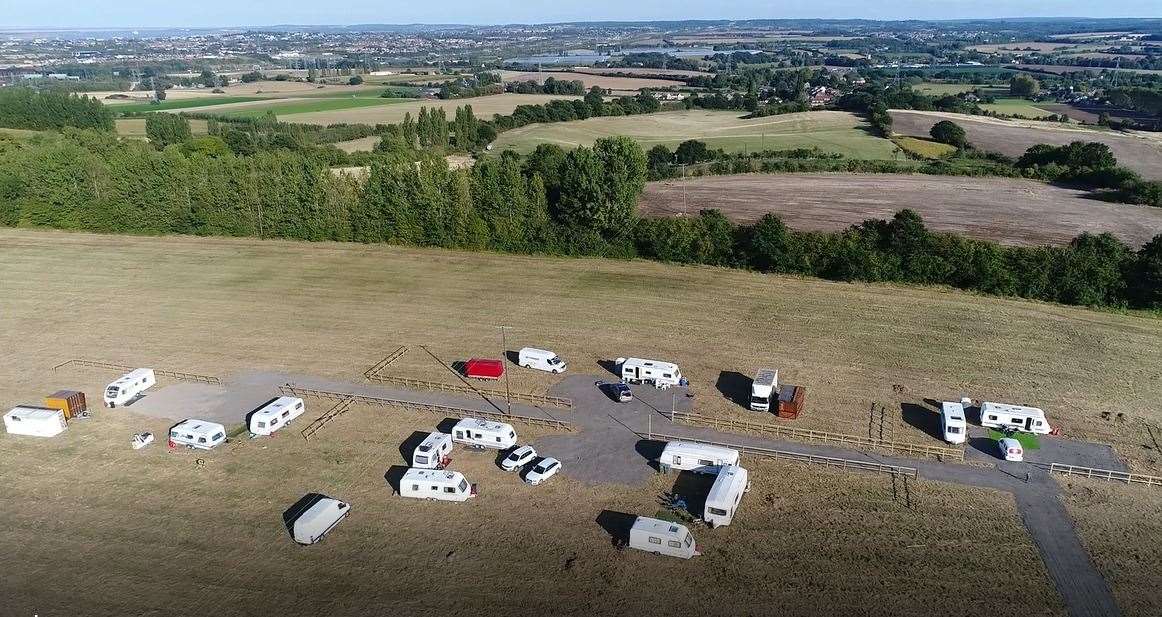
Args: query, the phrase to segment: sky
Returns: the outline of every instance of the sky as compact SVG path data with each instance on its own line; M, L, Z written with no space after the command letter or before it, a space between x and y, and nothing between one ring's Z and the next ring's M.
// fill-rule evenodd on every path
M942 19L1066 16L1099 17L1162 17L1162 0L1055 0L789 0L576 0L567 3L560 0L441 0L437 2L386 0L345 0L333 3L316 0L201 0L181 2L145 0L0 0L0 28L35 27L74 28L257 26L283 24L360 24L456 23L475 24L536 23L568 21L783 18Z

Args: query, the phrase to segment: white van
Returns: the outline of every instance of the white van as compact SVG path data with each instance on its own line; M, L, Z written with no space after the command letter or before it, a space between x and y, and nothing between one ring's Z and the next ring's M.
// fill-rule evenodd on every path
M942 402L941 421L942 433L945 441L951 444L961 444L965 443L967 435L967 425L963 403L951 402Z
M982 426L992 428L1004 428L1031 433L1042 434L1049 434L1052 430L1045 418L1043 410L1033 407L988 402L984 402L980 407L980 418Z
M67 424L63 410L52 408L29 406L16 406L4 415L3 420L6 432L10 434L43 437L52 437L58 435L67 429Z
M252 435L261 435L268 436L285 426L305 412L304 402L301 398L281 396L271 400L250 414L249 430Z
M405 472L400 481L400 494L405 497L436 500L463 502L477 495L477 488L475 484L470 484L461 473L443 470L421 469L410 469Z
M146 390L156 384L156 379L153 369L145 368L140 368L124 375L106 386L103 399L105 406L112 408L121 405L125 405Z
M678 366L672 363L654 360L635 358L617 358L615 362L620 366L620 374L623 381L633 384L651 384L658 388L664 389L672 386L685 385L685 381L681 374Z
M703 519L712 527L729 525L737 511L742 495L750 490L748 473L746 469L736 465L724 465L720 469L707 497L704 508Z
M226 429L222 424L196 419L186 419L171 428L169 440L174 445L184 445L191 448L209 450L226 441Z
M466 418L459 421L453 428L452 435L453 441L479 447L502 449L509 449L517 443L517 436L512 426L506 423L492 422L476 418Z
M677 470L711 474L718 473L720 467L724 465L737 465L739 461L739 451L730 448L691 442L673 441L667 443L658 459L659 466L662 471Z
M331 498L322 498L296 518L293 524L293 535L296 542L300 544L307 545L321 541L325 535L350 514L350 504Z
M526 347L519 350L518 355L518 363L521 367L556 373L561 373L565 371L567 367L566 363L554 352L536 348Z
M453 446L451 435L439 432L432 432L417 446L412 455L412 467L424 469L443 469L450 461L450 456Z
M686 559L702 554L697 550L697 545L689 531L684 525L658 519L638 516L631 528L629 535L629 547L662 555L672 556Z

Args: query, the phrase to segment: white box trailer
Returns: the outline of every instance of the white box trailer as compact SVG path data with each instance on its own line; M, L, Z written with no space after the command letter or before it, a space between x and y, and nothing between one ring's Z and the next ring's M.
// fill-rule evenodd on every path
M956 402L943 402L941 413L941 425L943 437L945 441L951 444L961 444L965 443L967 436L967 423L963 404Z
M629 534L629 547L661 555L667 555L687 559L701 554L698 550L697 545L689 531L684 525L658 519L638 516L631 528Z
M492 422L476 418L466 418L459 421L453 428L452 435L453 441L479 447L502 449L508 449L516 444L517 438L515 431L509 423Z
M16 406L4 415L3 419L6 431L8 434L42 437L52 437L58 435L67 429L67 423L63 411L59 409L31 406Z
M739 465L722 465L708 494L704 507L703 519L712 527L729 525L737 511L743 494L750 491L750 485L747 470Z
M292 526L294 539L298 544L309 545L321 541L323 537L349 515L351 509L349 504L336 499L324 497L315 503L295 519Z
M476 485L470 483L461 473L447 470L417 469L412 468L405 472L400 481L400 494L405 497L436 500L463 502L477 495Z
M443 469L450 461L450 454L453 447L452 436L441 432L432 432L417 446L412 455L412 467L423 469Z
M147 368L139 368L128 373L107 385L103 399L106 406L111 408L127 404L146 390L156 384L156 379L153 369Z
M519 350L518 355L518 364L525 368L533 369L555 373L563 373L567 368L566 363L553 351L546 350L529 347L526 347Z
M717 473L722 465L737 465L739 461L739 451L729 448L692 442L672 441L667 443L658 459L658 464L663 472L672 469L712 474Z
M778 391L778 369L760 369L752 381L751 394L749 408L756 411L769 411L772 398Z
M305 412L305 405L302 398L282 396L271 400L250 414L249 425L249 432L254 435L268 436L284 427Z
M226 438L226 429L222 424L196 419L187 419L170 428L169 440L171 447L181 445L196 449L209 450L224 442Z
M618 358L614 361L619 367L621 378L624 382L636 384L652 384L657 388L664 389L672 386L685 385L685 381L678 366L673 363L655 360L635 358Z
M985 427L1007 429L1039 434L1049 434L1052 430L1045 417L1043 410L1034 407L988 402L983 402L980 407L980 415L981 425Z

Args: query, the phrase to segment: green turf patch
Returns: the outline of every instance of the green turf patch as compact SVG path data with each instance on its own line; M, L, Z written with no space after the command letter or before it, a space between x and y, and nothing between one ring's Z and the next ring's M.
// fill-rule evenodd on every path
M161 111L220 105L226 104L264 100L260 97L224 96L220 97L214 97L183 99L170 101L163 101L156 104L150 103L108 104L114 111L126 113L138 113L156 111Z
M1025 450L1035 450L1040 448L1038 436L1031 433L1016 432L1011 437L1019 441ZM990 429L988 434L989 438L998 441L1008 436L1000 431Z

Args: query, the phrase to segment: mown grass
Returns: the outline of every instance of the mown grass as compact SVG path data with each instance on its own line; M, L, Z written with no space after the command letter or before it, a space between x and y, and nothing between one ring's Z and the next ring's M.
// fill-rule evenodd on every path
M1052 112L1047 111L1038 107L1033 103L1024 99L1016 98L997 98L994 103L988 104L983 103L979 105L982 109L1003 114L1021 116L1031 118L1040 118L1052 115Z
M151 103L132 103L109 105L116 112L134 113L143 112L162 111L236 103L264 100L260 97L226 96L212 97L182 99L170 101L163 101L155 104Z
M342 98L323 98L307 101L273 101L268 105L257 105L233 109L223 110L220 114L230 117L249 118L265 116L269 110L278 116L303 113L323 112L389 105L412 102L412 99L389 98L374 97L368 98L350 96Z
M990 429L987 436L994 441L998 442L1002 439L1007 438L1012 438L1017 440L1025 450L1035 450L1040 448L1040 444L1037 435L1031 433L1019 432L1015 432L1010 435L994 429Z
M956 147L951 145L930 140L907 136L894 136L891 141L905 151L926 159L939 159L950 155L956 152Z

